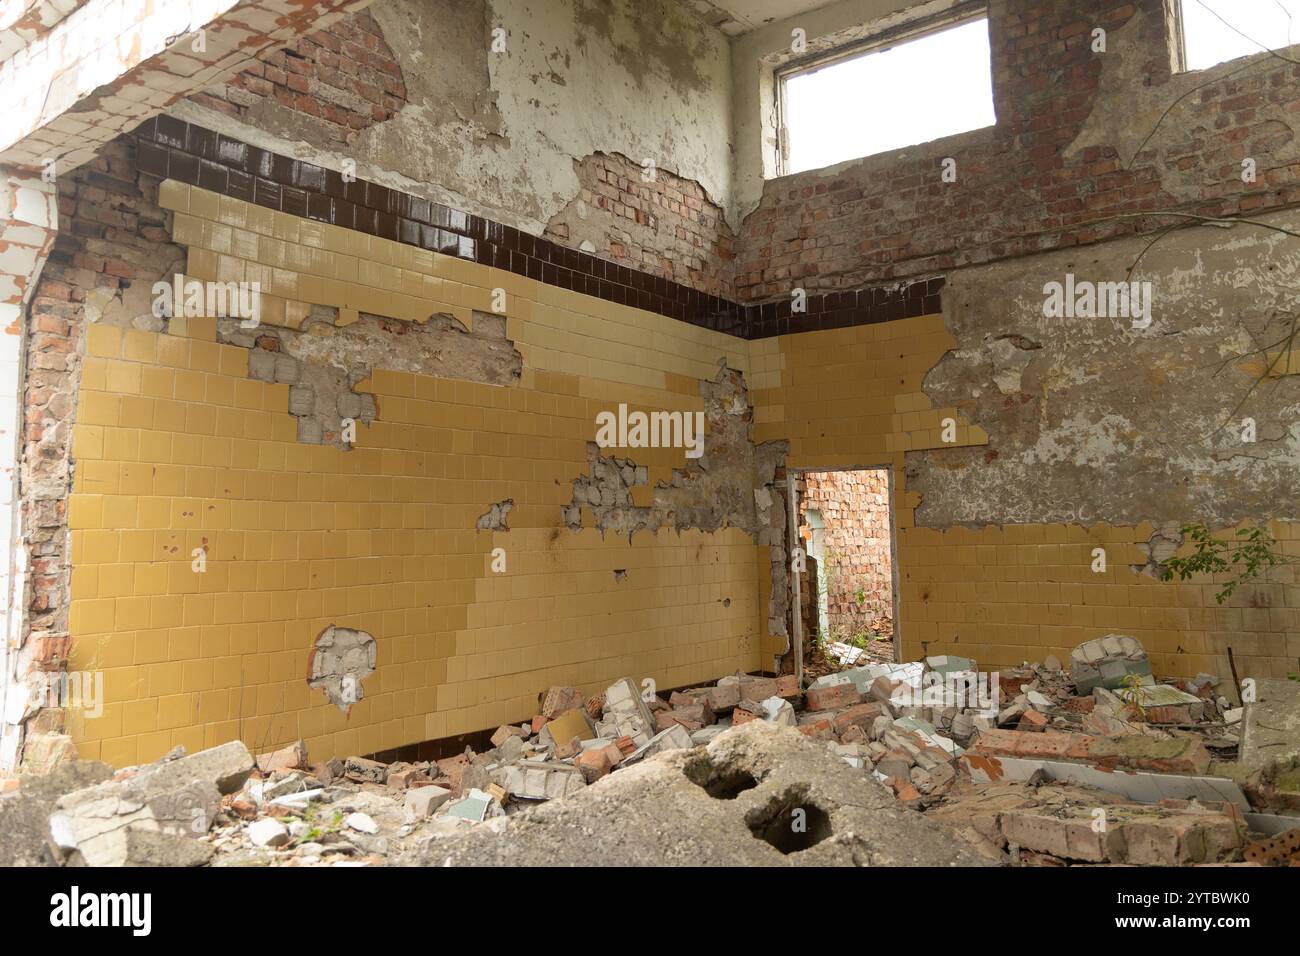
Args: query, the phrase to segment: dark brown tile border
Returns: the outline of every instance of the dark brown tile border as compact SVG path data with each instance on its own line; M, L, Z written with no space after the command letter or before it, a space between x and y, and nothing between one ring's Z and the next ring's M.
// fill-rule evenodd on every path
M878 288L807 295L805 311L793 312L791 300L744 305L568 248L502 224L361 179L347 182L336 171L275 154L164 114L136 127L138 169L148 174L176 180L296 216L321 221L484 264L562 288L664 315L693 325L748 339L877 323L940 312L943 278L922 279L897 289Z

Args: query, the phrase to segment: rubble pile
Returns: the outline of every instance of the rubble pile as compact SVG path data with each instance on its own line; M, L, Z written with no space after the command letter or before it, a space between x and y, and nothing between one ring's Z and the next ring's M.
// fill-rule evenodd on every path
M850 753L844 733L829 747L889 785L899 800L953 824L986 856L1008 864L1064 865L1074 863L1176 864L1227 862L1278 862L1278 850L1262 851L1263 838L1299 831L1300 740L1290 727L1291 755L1238 761L1247 710L1227 699L1231 684L1204 673L1191 680L1157 682L1142 644L1130 636L1110 635L1075 647L1067 666L1056 659L985 674L969 659L944 655L904 665L870 665L820 677L810 686L799 724L835 731L834 715L812 707L850 707L861 696L887 709ZM1268 726L1285 723L1296 699L1288 689L1271 686L1267 695L1274 703Z
M1076 647L1067 666L1055 659L989 674L965 657L935 656L909 663L873 662L820 676L803 689L793 675L770 677L739 674L662 697L624 677L592 697L573 687L553 686L538 697L538 713L528 722L498 727L481 753L471 749L435 760L383 762L359 755L312 764L302 742L255 758L237 741L188 756L180 749L150 765L118 771L86 762L0 793L0 831L8 824L16 836L0 843L0 863L119 865L350 865L502 860L505 846L540 854L539 834L602 819L616 858L646 863L673 827L706 841L701 820L731 828L736 820L772 819L737 844L718 836L738 862L754 863L820 845L838 819L857 835L875 827L861 813L888 806L895 826L928 819L963 836L961 861L1017 865L1249 863L1280 866L1300 859L1300 695L1288 681L1263 682L1265 703L1236 706L1224 696L1232 686L1211 676L1157 683L1139 641L1112 634ZM697 820L673 812L654 832L620 831L606 808L643 798L651 783L692 805L706 792ZM797 809L822 814L826 832L806 846L790 846L776 822ZM891 856L850 837L809 857L851 863ZM789 765L813 767L833 796L817 802L813 785L774 770L773 753L787 754ZM857 788L856 810L844 809L846 780ZM915 863L899 844L891 859Z

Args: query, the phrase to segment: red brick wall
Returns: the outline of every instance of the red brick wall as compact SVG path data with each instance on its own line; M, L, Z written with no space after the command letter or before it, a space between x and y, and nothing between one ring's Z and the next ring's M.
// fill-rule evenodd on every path
M405 105L407 95L402 72L377 23L366 10L298 39L292 46L268 54L227 83L191 97L194 102L256 125L249 115L251 109L266 98L272 98L280 105L322 120L332 142L344 145L350 133L387 120Z
M843 639L869 624L879 612L892 619L892 565L891 561L888 477L884 469L810 473L805 474L806 490L801 500L802 533L806 543L812 534L806 516L808 509L818 510L827 529L823 532L824 556L817 569L821 587L826 591L830 628L836 639Z
M66 505L76 464L69 458L85 328L90 320L122 324L157 323L150 310L150 288L166 271L184 263L184 250L165 242L170 233L165 211L156 205L156 181L142 187L135 166L133 137L124 136L102 148L97 158L58 180L60 231L33 294L30 308L21 483L30 558L29 617L32 640L52 659L66 654L68 576L70 567Z
M1064 153L1091 115L1105 116L1103 142L1116 139L1111 130L1137 131L1136 146L1162 109L1137 114L1134 97L1171 83L1169 41L1162 0L1081 4L1073 0L992 0L989 13L998 126L948 140L862 160L829 177L808 172L768 182L760 206L746 218L737 246L736 294L745 302L786 295L793 285L820 290L847 288L1164 227L1174 220L1125 219L1089 225L1098 218L1165 207L1215 216L1242 213L1300 202L1290 131L1262 111L1267 106L1291 112L1300 109L1300 68L1273 58L1182 99L1128 170L1113 144ZM1129 76L1109 95L1101 89L1102 66L1131 55L1133 43L1140 45ZM1241 181L1241 159L1255 156L1260 174L1253 185ZM942 183L939 164L946 155L957 159L957 183ZM1097 25L1107 30L1109 53L1091 52L1091 32ZM1179 77L1159 105L1161 109L1196 81ZM1115 37L1139 10L1143 14L1133 36Z
M698 183L657 168L652 181L642 181L642 165L620 154L595 153L576 165L581 187L577 198L549 222L544 237L571 248L579 248L583 239L590 238L599 257L680 283L710 294L730 297L730 268L734 253L734 236L720 209ZM580 213L577 201L588 207Z

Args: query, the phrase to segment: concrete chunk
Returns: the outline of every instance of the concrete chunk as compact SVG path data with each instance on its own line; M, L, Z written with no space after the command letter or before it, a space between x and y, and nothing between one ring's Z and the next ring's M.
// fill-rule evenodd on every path
M404 809L409 819L418 820L432 816L436 810L450 799L452 795L450 790L436 786L423 786L406 791L404 798Z
M247 836L254 846L261 847L277 847L286 845L290 840L289 830L275 818L266 817L254 821L247 829Z
M52 841L66 852L78 854L88 866L117 866L127 864L131 852L128 831L141 830L194 838L206 834L218 809L222 795L239 791L254 767L254 759L242 742L235 741L188 756L166 759L141 768L126 776L68 794L57 800L49 822Z
M1142 678L1144 683L1154 683L1151 667L1144 648L1138 640L1130 636L1112 634L1078 645L1071 653L1070 670L1080 695L1089 693L1094 687L1101 686L1112 690L1121 686L1125 677L1133 673Z
M605 692L605 715L613 718L618 735L630 737L639 746L646 745L654 735L655 720L648 706L642 699L639 690L630 678L624 678L612 684Z

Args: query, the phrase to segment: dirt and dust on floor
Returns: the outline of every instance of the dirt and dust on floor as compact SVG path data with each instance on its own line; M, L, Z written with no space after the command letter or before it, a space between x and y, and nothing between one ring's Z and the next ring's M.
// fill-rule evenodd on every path
M955 655L907 663L872 663L821 676L802 689L795 677L736 676L661 696L625 677L592 697L566 686L547 689L531 722L497 728L489 748L429 761L387 763L359 756L313 763L301 743L256 757L237 741L191 755L179 750L152 764L118 771L92 762L65 762L47 776L8 780L0 800L0 864L235 866L602 864L645 865L1160 865L1193 864L1300 865L1300 681L1249 681L1243 705L1231 683L1212 676L1159 682L1135 638L1110 635L1078 646L1065 665L1055 659L992 674Z

